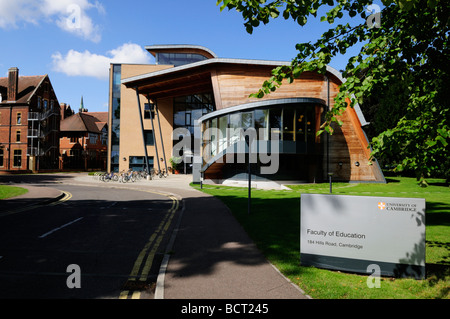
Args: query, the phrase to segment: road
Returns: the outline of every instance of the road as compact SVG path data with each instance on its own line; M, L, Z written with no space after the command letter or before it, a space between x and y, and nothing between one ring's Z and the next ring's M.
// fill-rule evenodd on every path
M175 198L148 191L62 184L49 185L65 192L66 197L55 203L0 217L0 298L54 298L63 299L70 298L93 299L126 298L131 299L152 298L153 290L163 253L177 214L178 203Z

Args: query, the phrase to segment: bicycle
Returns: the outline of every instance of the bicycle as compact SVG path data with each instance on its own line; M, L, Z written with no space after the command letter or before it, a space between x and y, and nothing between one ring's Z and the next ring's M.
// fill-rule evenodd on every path
M136 179L134 172L131 170L127 171L129 172L122 172L120 177L119 178L119 182L121 182L125 183L130 181L135 183Z
M104 182L115 181L119 180L118 179L118 177L115 173L111 172L112 173L104 173L104 174L100 176L100 180Z
M159 176L160 178L164 177L165 179L168 175L167 173L164 168L161 172L160 170Z

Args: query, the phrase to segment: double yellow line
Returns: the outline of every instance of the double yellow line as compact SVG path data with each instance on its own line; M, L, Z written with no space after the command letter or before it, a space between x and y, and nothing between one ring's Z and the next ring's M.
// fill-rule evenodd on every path
M62 191L61 192L63 196L62 197L56 201L48 203L39 203L31 205L16 208L16 209L0 213L0 217L2 217L19 213L33 209L44 206L54 206L62 203L69 200L71 197L72 199L72 194L68 192Z
M154 233L150 237L148 241L138 256L137 260L135 262L131 272L126 286L133 287L145 286L156 253L161 243L161 242L170 226L174 216L179 207L179 201L175 196L151 191L146 191L148 192L161 195L168 197L172 200L172 205ZM131 296L131 299L140 299L141 291L139 290L128 289L121 292L118 299L127 299Z

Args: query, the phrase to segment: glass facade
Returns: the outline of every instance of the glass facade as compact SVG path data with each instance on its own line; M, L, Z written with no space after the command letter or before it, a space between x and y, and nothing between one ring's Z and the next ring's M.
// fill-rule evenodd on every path
M316 136L321 119L317 118L321 112L322 106L317 104L309 103L300 103L285 105L281 104L232 112L207 119L202 122L203 164L208 163L213 157L218 155L229 147L238 142L243 141L244 137L243 132L249 128L255 128L259 147L269 144L261 144L261 141L269 142L272 134L277 133L279 139L280 167L277 176L270 176L270 179L282 178L286 179L297 178L307 178L299 173L306 174L304 170L299 170L299 166L306 167L318 159L321 155L321 148L316 146L321 142ZM228 162L223 170L224 178L235 177L243 174L247 168L246 164ZM237 148L231 148L227 151L231 154ZM256 167L261 163L255 163Z
M156 64L174 65L175 67L178 66L201 61L208 59L204 56L199 54L179 53L158 53L155 58L156 60Z
M112 67L112 104L110 108L112 116L111 139L111 171L118 172L119 168L120 128L120 114L121 80L121 65L115 63Z
M194 131L195 121L204 115L215 110L215 106L213 96L211 93L205 93L203 94L197 94L189 96L178 97L174 98L173 105L174 112L173 113L174 119L173 123L174 123L173 129L182 127L188 129L192 136L194 135Z

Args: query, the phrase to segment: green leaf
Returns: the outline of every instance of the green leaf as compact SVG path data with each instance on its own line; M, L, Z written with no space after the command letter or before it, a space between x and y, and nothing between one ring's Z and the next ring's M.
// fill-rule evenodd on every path
M448 143L442 136L437 136L436 139L437 140L445 147L449 144Z

